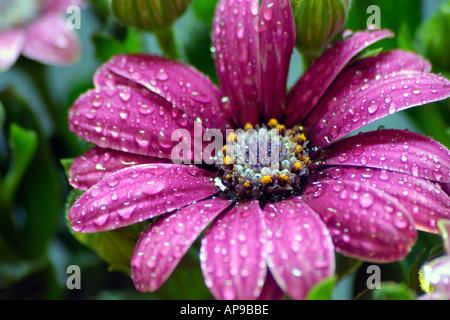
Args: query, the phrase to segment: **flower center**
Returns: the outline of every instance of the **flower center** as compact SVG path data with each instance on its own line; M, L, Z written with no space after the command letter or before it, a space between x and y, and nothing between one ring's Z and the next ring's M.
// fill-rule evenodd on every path
M308 141L300 125L288 130L276 120L272 118L267 125L254 127L248 123L243 130L239 129L227 135L227 142L220 155L223 163L216 165L220 176L215 180L217 186L229 197L239 200L258 199L263 205L268 202L280 201L289 196L299 194L309 175L308 167L310 162L308 148Z
M31 21L37 16L40 8L40 1L32 0L0 0L0 31L12 28L18 26L22 25Z

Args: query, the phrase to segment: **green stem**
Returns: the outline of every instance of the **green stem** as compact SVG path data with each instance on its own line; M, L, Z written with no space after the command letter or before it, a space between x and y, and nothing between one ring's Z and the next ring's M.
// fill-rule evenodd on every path
M155 31L154 32L155 35L161 48L165 55L172 59L177 60L181 59L180 58L180 53L178 47L176 43L174 34L173 30L170 26L169 28L162 29Z

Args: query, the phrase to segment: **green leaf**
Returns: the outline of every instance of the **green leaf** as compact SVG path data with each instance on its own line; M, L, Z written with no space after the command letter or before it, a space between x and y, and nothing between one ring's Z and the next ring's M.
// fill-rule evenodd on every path
M58 217L63 201L61 196L62 188L59 172L59 166L54 156L54 152L51 148L48 138L41 129L41 125L35 112L29 105L15 90L11 88L0 93L0 99L4 104L6 115L5 127L10 131L10 139L16 139L11 146L12 157L10 166L14 166L15 174L23 177L18 181L16 197L10 198L13 204L11 208L15 215L20 214L23 218L17 222L15 247L19 250L21 257L30 259L46 255L47 246L56 229ZM15 158L21 159L14 165ZM18 154L14 149L20 151Z
M309 292L307 296L307 300L332 300L332 292L336 284L337 280L336 276L334 275L330 277L323 280L314 286Z
M34 131L25 129L13 123L10 127L9 136L9 145L12 156L9 168L3 180L3 191L8 198L13 198L20 183L36 151L38 142L36 133Z
M208 23L212 23L213 18L215 10L218 0L194 0L193 7L193 9L198 18L204 22Z
M342 280L356 271L362 265L362 261L357 259L351 258L347 256L337 253L336 254L336 270L337 280L338 282Z
M410 289L416 292L417 294L421 292L420 284L419 279L419 273L421 266L421 262L423 257L426 250L424 247L419 253L416 258L414 262L411 264L408 277L409 277L408 281L408 285Z
M97 58L101 61L104 62L110 59L114 55L126 53L130 54L137 53L144 51L142 38L140 32L133 28L130 27L125 29L126 33L125 38L121 41L109 31L105 30L95 33L92 38L95 48Z
M60 159L60 162L63 167L65 173L67 178L69 178L69 171L75 159L76 158L69 158L65 159Z
M404 284L398 284L391 282L381 283L380 289L376 289L372 290L373 300L416 300L416 295Z
M450 42L448 38L450 31L450 0L442 2L435 14L430 18L426 22L422 23L418 31L417 36L419 42L424 51L425 56L432 62L434 68L440 69L438 71L446 70L450 70L450 60L448 57L448 52L450 52Z

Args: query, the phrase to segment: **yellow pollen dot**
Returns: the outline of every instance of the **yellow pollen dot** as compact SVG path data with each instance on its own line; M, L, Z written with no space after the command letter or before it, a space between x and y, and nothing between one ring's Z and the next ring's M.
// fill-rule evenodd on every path
M228 155L224 157L224 163L225 165L229 165L233 164L233 159L229 156Z
M228 149L227 146L223 146L222 150L224 154L225 153L226 153Z
M294 171L299 171L301 170L303 166L302 166L301 162L295 162L293 166Z
M298 135L298 141L299 141L303 142L307 140L305 135L302 133Z
M285 125L279 124L278 123L275 127L275 129L279 130L281 134L285 133L286 129Z
M304 159L305 163L309 163L310 162L310 158L308 157L307 157Z
M227 176L226 174L226 179L229 180L233 179L232 178L232 175L228 174Z
M272 183L272 177L268 175L266 175L262 177L261 182L264 184L268 184Z
M249 182L248 180L244 183L244 187L246 188L250 188L251 186L250 180Z
M289 177L288 176L283 174L284 175L280 175L280 178L279 176L281 182L284 183L285 183L289 181Z
M296 152L301 152L302 151L302 147L299 145L297 145L296 148Z
M233 132L232 132L228 135L227 140L229 142L235 142L237 141L237 137L235 133Z
M305 130L304 129L304 127L302 126L298 126L298 129L301 131Z
M268 126L272 128L278 125L278 121L276 119L272 118L268 123Z
M246 123L244 127L245 132L246 131L252 129L253 129L253 125L250 123Z

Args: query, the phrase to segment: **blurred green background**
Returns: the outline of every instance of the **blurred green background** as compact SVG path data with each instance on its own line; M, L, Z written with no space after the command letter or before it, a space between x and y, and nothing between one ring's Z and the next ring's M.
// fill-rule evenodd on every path
M70 67L45 66L22 57L10 71L0 74L0 299L212 299L205 286L198 264L198 246L194 246L180 266L157 293L140 294L136 291L122 261L127 254L121 255L116 262L110 256L119 255L116 250L123 249L127 253L135 238L125 233L116 233L113 239L106 237L75 238L65 223L66 199L72 195L61 160L76 157L88 149L89 145L68 131L67 110L79 94L93 87L92 76L99 65L114 54L143 52L161 55L169 52L162 49L161 34L138 31L132 27L124 27L108 15L106 0L96 0L82 12L81 28L78 32L82 43L82 59ZM346 28L354 30L365 29L368 17L367 8L371 5L378 5L381 11L381 27L394 30L396 38L377 43L372 49L402 48L420 53L432 62L434 72L450 77L449 39L450 29L450 1L434 0L352 0ZM172 30L179 60L193 65L217 82L211 51L210 32L215 0L193 0L187 11L176 21ZM365 131L375 129L381 125L390 128L408 128L433 137L448 147L450 146L450 98L446 101L420 107L400 113L366 127ZM383 280L402 283L415 293L421 294L415 273L421 264L441 250L439 236L420 233L418 243L404 261L381 266ZM333 299L351 299L363 291L367 277L366 264L338 255L338 284L331 289ZM69 276L66 268L71 265L78 265L81 271L81 289L67 289L66 282ZM288 85L293 85L303 71L302 57L297 50L293 55Z

